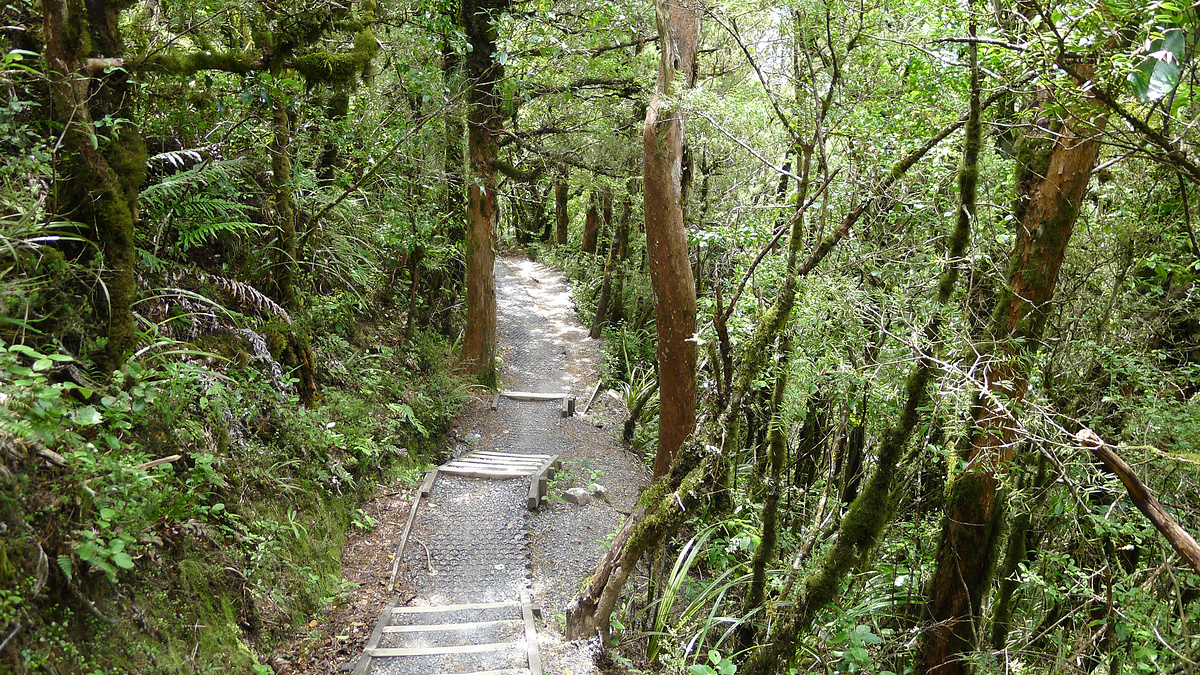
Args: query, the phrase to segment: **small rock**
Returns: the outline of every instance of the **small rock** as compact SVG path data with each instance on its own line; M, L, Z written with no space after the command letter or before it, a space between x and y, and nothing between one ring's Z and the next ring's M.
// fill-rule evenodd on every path
M590 503L592 496L587 489L581 488L571 488L564 492L563 496L564 500L572 504L583 505Z
M607 489L603 486L597 483L592 483L587 487L588 492L594 496L602 498L606 495Z

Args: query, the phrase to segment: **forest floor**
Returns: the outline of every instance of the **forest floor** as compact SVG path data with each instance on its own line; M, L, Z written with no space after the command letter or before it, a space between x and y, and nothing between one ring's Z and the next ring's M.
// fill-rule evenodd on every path
M601 345L577 319L565 279L554 269L518 257L501 257L495 267L503 389L547 393L569 392L578 399L576 415L562 418L560 401L519 401L502 398L497 410L491 410L489 397L472 398L460 415L441 452L447 460L477 450L511 453L558 455L564 467L551 484L549 502L536 512L527 511L523 502L529 479L491 481L439 475L433 494L419 506L416 524L397 574L395 595L387 591L393 564L392 556L407 517L414 491L411 486L385 485L362 510L379 525L349 538L343 557L343 580L356 586L341 602L328 607L277 652L272 664L277 673L333 673L353 669L382 610L395 598L401 607L501 599L524 587L543 611L537 626L544 673L551 675L585 675L599 672L594 662L600 648L596 640L567 643L562 633L566 605L581 587L650 478L646 465L616 440L626 411L613 392L599 391L586 414L581 414L599 377ZM602 497L580 506L561 498L570 487L587 487L595 482L607 489Z

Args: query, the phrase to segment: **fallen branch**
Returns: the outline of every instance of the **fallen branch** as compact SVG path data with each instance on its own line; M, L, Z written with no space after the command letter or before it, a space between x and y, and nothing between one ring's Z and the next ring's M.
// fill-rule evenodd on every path
M1181 556L1189 562L1196 571L1200 574L1200 548L1195 539L1170 516L1140 480L1132 468L1122 459L1097 435L1089 429L1085 428L1076 433L1076 440L1102 461L1124 484L1132 501Z

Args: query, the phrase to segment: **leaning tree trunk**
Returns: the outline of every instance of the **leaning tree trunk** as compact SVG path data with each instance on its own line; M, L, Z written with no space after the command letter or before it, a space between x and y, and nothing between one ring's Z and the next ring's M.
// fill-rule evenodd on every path
M133 307L136 297L134 229L137 218L137 198L145 172L145 147L135 124L125 124L103 153L92 122L96 114L129 120L134 119L127 75L124 71L109 73L98 81L81 75L84 56L122 57L123 47L118 22L121 6L95 1L84 7L61 0L48 0L42 4L46 60L53 117L63 125L63 188L56 187L55 212L87 225L103 257L105 290L96 299L97 305L107 306L108 326L99 331L107 342L95 361L103 372L112 373L134 349L137 339ZM90 38L92 54L84 54ZM95 115L89 106L98 106Z
M495 85L503 76L503 67L495 59L497 32L493 19L510 6L510 0L463 0L461 20L471 45L467 58L467 69L471 82L468 128L469 163L472 176L468 193L468 230L466 238L467 278L467 312L463 352L463 363L479 381L492 386L496 381L496 310L493 244L498 216L497 170L495 164L498 154L497 135L501 132L503 120L494 91Z
M1083 116L1064 121L1063 129L1052 137L1027 138L1018 159L1017 239L1008 274L1008 285L997 302L989 330L991 343L985 350L980 376L986 384L973 407L973 426L964 469L950 480L945 491L945 514L927 608L930 624L923 637L917 668L924 672L950 675L969 671L963 655L976 647L980 606L990 586L1003 517L1002 478L1013 459L1017 433L1016 409L1026 394L1030 374L1024 362L1040 339L1064 256L1100 147L1088 115L1087 106L1077 105L1075 113Z
M660 392L660 427L654 470L654 477L665 475L679 447L692 431L695 421L695 362L696 300L694 279L689 262L683 199L689 175L684 148L684 118L682 110L670 108L669 98L678 93L677 86L690 87L694 79L701 10L699 6L674 0L656 0L655 5L661 52L659 76L647 111L643 132L644 160L644 206L651 281L655 295Z

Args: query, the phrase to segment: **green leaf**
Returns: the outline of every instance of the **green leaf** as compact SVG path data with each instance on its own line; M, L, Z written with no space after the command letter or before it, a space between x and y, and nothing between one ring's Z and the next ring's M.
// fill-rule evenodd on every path
M96 550L94 544L91 542L86 542L77 548L77 554L79 555L80 559L86 562L90 562L94 560L96 556Z
M694 664L688 668L688 673L691 675L709 675L714 672L713 670L706 665L700 664Z
M134 567L134 563L129 554L123 551L113 553L112 562L123 569L131 569Z
M103 416L92 406L86 406L73 412L72 417L75 423L81 426L91 426L99 424L103 422Z

